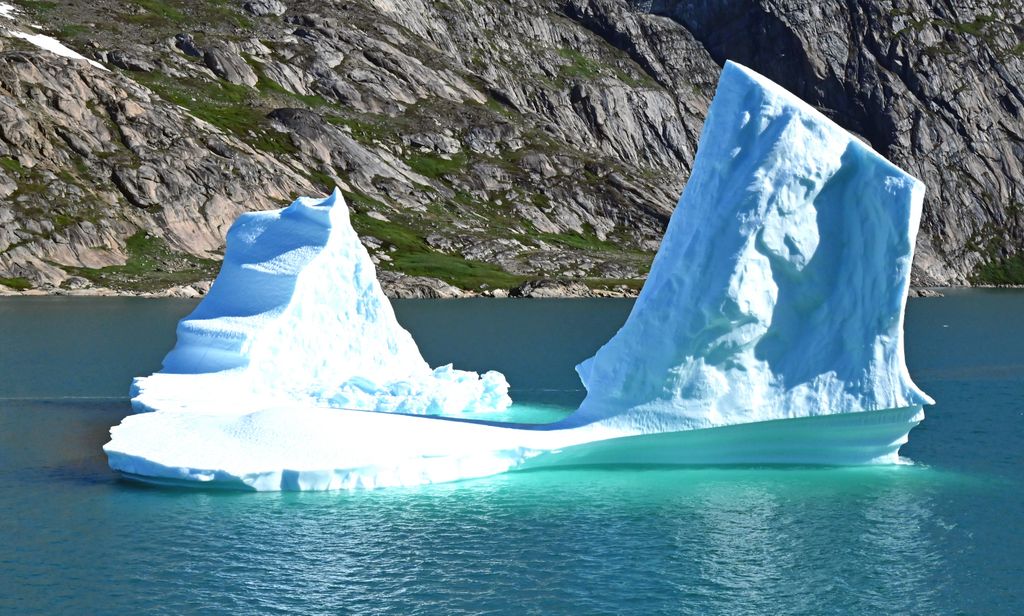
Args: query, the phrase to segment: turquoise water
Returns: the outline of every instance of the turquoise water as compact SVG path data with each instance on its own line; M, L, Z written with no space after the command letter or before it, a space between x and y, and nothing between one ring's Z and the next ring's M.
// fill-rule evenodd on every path
M1024 484L1024 292L973 291L911 301L907 319L908 361L918 383L939 401L902 451L915 465L883 468L608 468L525 472L447 485L348 493L238 494L149 488L120 481L108 471L99 447L129 407L123 395L131 375L153 370L173 339L173 325L192 303L175 300L0 298L0 611L111 613L149 610L170 613L584 613L693 614L836 613L1023 613ZM559 415L582 397L571 368L617 328L630 306L624 301L483 301L398 303L399 317L418 338L428 359L472 369L497 368L508 374L516 399L538 420Z

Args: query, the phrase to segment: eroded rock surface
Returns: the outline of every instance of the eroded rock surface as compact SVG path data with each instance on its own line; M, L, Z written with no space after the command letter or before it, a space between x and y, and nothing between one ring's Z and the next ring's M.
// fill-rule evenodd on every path
M0 27L25 30L34 22L80 53L104 63L110 72L44 52L17 38L0 36L0 280L10 289L56 289L72 276L124 293L179 288L213 277L229 222L242 210L279 207L298 194L323 193L338 184L354 209L353 222L381 271L394 272L396 294L505 291L537 279L573 280L600 292L634 288L643 277L693 162L700 128L723 61L743 62L795 92L925 182L929 189L913 274L915 285L1024 282L1024 191L1019 180L1024 172L1024 28L1017 8L998 1L862 0L813 4L756 0L709 2L598 0L532 0L430 3L419 0L380 0L331 4L311 1L174 2L152 5L74 0L56 9L42 2L22 5Z

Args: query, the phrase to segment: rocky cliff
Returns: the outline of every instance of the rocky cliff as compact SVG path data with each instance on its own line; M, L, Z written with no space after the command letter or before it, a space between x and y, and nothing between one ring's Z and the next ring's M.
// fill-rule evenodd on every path
M928 184L930 190L914 270L915 283L1024 282L1024 117L1024 28L1020 9L1005 1L855 0L810 4L791 1L462 0L234 1L139 0L134 2L25 1L0 10L0 283L14 289L102 287L122 291L152 291L209 279L216 269L227 226L240 211L283 206L291 197L341 186L354 210L353 220L394 294L425 296L559 287L624 292L638 289L686 177L720 66L728 57L750 66L794 91ZM37 47L53 38L98 64L63 57ZM541 278L562 278L562 285L530 283Z

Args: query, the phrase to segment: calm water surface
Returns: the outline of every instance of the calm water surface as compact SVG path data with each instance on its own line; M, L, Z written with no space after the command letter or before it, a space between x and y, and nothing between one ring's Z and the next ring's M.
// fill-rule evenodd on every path
M169 613L574 613L702 614L831 613L1024 613L1024 292L971 291L911 301L907 316L908 360L916 381L939 401L903 450L913 466L863 469L784 468L547 470L421 488L342 493L245 494L147 488L120 481L107 469L100 447L129 407L124 395L131 376L153 371L173 341L174 323L193 306L189 301L97 298L0 298L0 612L120 613L144 609ZM397 302L397 311L432 363L454 361L459 368L502 370L509 377L520 413L536 418L557 416L583 396L572 369L616 329L631 303L611 300Z

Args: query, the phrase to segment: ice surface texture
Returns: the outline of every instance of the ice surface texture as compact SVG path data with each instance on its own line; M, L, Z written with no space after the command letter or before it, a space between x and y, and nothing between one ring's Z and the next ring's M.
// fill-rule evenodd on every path
M256 489L318 489L412 485L488 475L518 468L606 463L793 463L860 464L898 461L898 450L931 401L909 379L903 356L902 319L924 187L791 94L739 65L727 63L707 119L694 168L643 290L622 330L577 369L589 393L580 408L561 423L532 427L391 413L327 410L313 402L416 414L507 405L506 385L501 375L429 370L407 333L398 326L365 254L336 195L324 201L300 200L284 211L244 215L232 229L223 270L207 299L179 326L178 344L166 359L164 372L136 381L136 406L159 411L132 416L114 429L106 450L112 467L131 476L167 483L200 482Z
M229 231L225 259L215 283L198 307L177 326L177 344L164 360L162 372L134 380L132 401L137 411L164 410L238 413L274 405L299 404L418 414L458 413L506 408L511 402L504 376L494 371L481 375L444 366L431 371L408 332L397 323L391 304L380 288L373 264L350 223L348 210L339 191L322 200L300 198L286 209L242 214Z
M704 126L694 167L639 298L622 330L577 369L589 393L573 421L607 421L631 431L662 432L785 418L918 406L933 402L911 382L903 355L903 315L925 186L790 93L765 78L737 64L727 62Z

